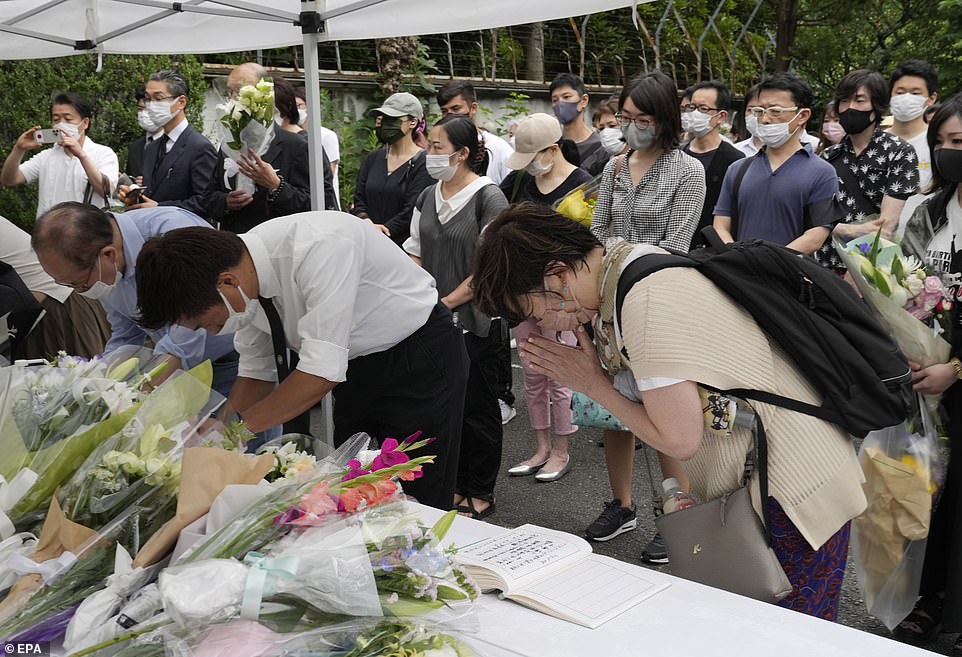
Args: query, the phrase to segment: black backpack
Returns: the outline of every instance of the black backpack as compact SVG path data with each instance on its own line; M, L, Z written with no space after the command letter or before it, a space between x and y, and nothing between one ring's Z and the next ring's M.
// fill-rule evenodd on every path
M898 424L907 418L912 402L910 367L896 344L846 282L810 258L776 244L760 240L723 244L711 226L703 231L709 246L686 254L650 254L629 263L619 279L616 303L618 314L631 287L644 277L667 267L694 267L747 311L772 340L782 348L823 399L819 407L761 390L739 389L723 391L734 396L775 405L830 421L856 437L863 437L870 431Z

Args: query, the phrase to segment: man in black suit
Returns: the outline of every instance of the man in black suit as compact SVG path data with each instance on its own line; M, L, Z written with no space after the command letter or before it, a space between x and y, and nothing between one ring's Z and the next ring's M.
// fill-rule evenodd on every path
M150 120L163 127L164 134L149 144L144 153L142 197L132 196L124 185L120 189L120 196L130 209L167 205L180 207L203 216L203 199L216 162L216 152L209 140L188 124L185 112L189 90L186 79L174 71L162 70L151 75L147 81L145 107Z
M205 199L204 215L219 224L222 229L237 233L243 233L270 218L309 211L311 207L308 145L304 138L275 124L273 138L267 151L261 157L252 151L242 155L236 164L239 171L253 180L257 187L253 194L235 188L236 174L225 175L225 162L229 156L220 151ZM253 85L263 78L270 79L264 67L251 63L238 65L228 76L228 92L235 96L244 85ZM337 209L330 164L325 154L323 165L326 209Z
M146 108L146 88L142 85L136 89L135 94L138 110L137 114L140 127L144 130L144 134L136 139L129 143L127 157L124 171L129 178L139 185L143 184L144 159L146 147L155 140L160 138L164 134L163 127L157 125L151 120Z
M706 81L697 84L687 90L681 106L683 128L691 138L684 151L701 162L706 169L706 194L701 217L691 243L691 249L704 245L700 229L713 225L715 204L720 194L726 171L733 162L744 157L744 154L723 138L720 133L720 126L728 119L732 106L732 94L724 83L716 81Z

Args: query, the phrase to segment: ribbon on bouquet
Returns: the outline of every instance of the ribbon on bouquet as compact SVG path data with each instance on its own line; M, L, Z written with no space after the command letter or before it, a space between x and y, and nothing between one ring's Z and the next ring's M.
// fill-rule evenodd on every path
M250 620L258 620L261 602L264 596L272 595L276 590L276 582L281 579L290 579L297 576L298 558L294 557L268 557L258 552L252 551L245 556L243 562L250 567L246 582L241 605L241 617Z
M39 563L21 554L17 553L10 555L7 561L7 565L10 570L20 575L39 574L47 585L52 584L70 569L76 563L77 558L73 552L65 551L59 557L45 561Z
M224 157L224 187L227 189L233 189L229 179L240 174L239 166L235 160L229 157Z
M38 474L27 467L19 471L8 483L4 477L0 476L0 540L6 540L17 532L6 512L11 510L30 490L39 478Z
M8 558L14 554L22 554L26 552L33 552L37 544L37 537L28 532L16 533L0 542L0 590L4 590L13 584L16 578L16 574L4 567Z

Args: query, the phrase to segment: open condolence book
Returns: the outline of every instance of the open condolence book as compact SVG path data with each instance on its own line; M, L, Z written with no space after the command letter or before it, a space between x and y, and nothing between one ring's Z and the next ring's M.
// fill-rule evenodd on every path
M644 569L593 553L588 541L574 535L528 524L507 532L460 548L456 556L483 590L501 590L505 597L546 614L590 628L595 628L669 586L646 578L647 573Z

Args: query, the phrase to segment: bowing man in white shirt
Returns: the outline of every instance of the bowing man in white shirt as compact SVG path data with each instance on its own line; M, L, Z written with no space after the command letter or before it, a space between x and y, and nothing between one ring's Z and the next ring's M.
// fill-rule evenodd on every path
M213 333L235 332L235 347L240 356L237 381L228 400L252 431L259 432L295 418L317 404L330 390L334 395L334 443L339 445L359 430L381 439L391 436L400 440L419 430L436 440L417 455L435 454L435 463L424 468L424 477L404 485L406 493L429 505L449 509L453 497L458 463L468 360L460 330L456 328L450 311L439 301L434 279L377 229L344 212L320 211L281 217L260 224L246 234L188 228L170 231L145 243L136 265L142 324L147 328L176 322L192 328L202 327ZM288 374L285 347L299 353L299 362Z

